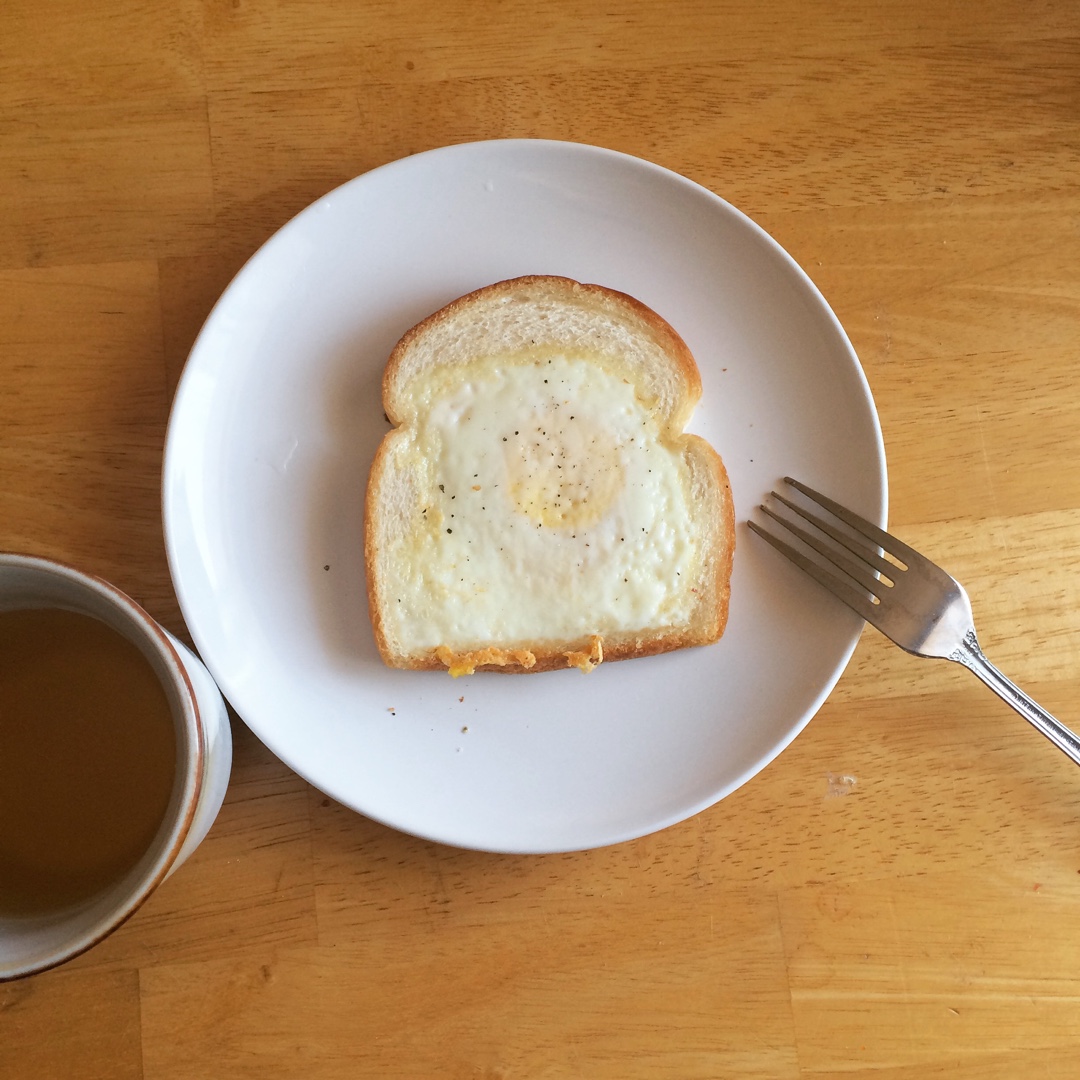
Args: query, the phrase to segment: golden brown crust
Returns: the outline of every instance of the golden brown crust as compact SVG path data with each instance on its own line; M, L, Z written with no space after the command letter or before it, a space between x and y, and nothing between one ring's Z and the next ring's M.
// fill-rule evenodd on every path
M593 635L580 643L580 650L561 644L557 646L534 646L528 649L490 649L498 657L497 661L484 662L482 655L489 649L458 653L447 650L441 659L438 654L443 647L421 656L384 658L388 665L405 670L448 671L452 665L460 662L473 670L461 670L456 674L470 674L483 671L511 674L539 673L576 667L584 670L578 659L589 659L594 669L601 661L605 664L623 660L645 657L711 643L719 638L719 633L705 637L686 629L673 630L669 629L650 636L637 636L631 639L615 641L601 635ZM523 663L514 658L515 654L534 658L532 663ZM602 655L597 657L593 642L601 643Z
M387 640L382 615L383 602L375 561L379 546L377 531L379 520L376 510L378 503L380 486L385 476L385 460L398 433L396 428L384 436L377 449L370 470L364 510L364 560L369 613L377 648L385 663L391 666L400 666L391 661L394 651Z
M707 644L720 639L725 629L730 605L730 584L736 541L734 508L727 471L719 454L707 441L689 433L684 438L689 451L694 452L713 474L714 482L708 487L716 500L712 516L722 534L722 543L713 546L719 553L710 576L710 586L714 594L702 598L704 603L714 614L711 627L699 644Z
M382 389L384 411L391 423L398 425L404 422L397 391L403 362L416 342L441 324L449 323L464 310L476 307L478 302L531 293L548 295L559 291L567 302L590 302L602 308L616 308L640 322L654 338L679 372L684 382L681 407L670 419L669 429L680 433L700 398L702 390L699 370L690 349L670 324L650 308L632 296L600 285L580 282L556 275L528 275L488 285L457 298L427 317L404 334L392 350L383 374Z

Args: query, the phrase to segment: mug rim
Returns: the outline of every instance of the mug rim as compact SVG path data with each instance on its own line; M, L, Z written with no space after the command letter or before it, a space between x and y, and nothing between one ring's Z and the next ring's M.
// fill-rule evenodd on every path
M167 631L138 603L124 591L98 575L81 570L62 560L0 549L0 569L11 567L34 571L62 579L87 593L95 595L123 616L128 624L139 629L143 641L148 643L170 674L180 705L180 716L176 715L170 701L170 713L187 731L188 750L184 761L177 764L186 770L176 819L170 826L164 846L137 884L116 908L43 959L23 963L17 962L5 970L0 969L0 983L51 970L88 951L110 935L133 915L166 878L176 861L193 824L203 786L207 750L205 726L196 692L188 672ZM111 628L122 634L115 624ZM54 602L45 607L58 607Z

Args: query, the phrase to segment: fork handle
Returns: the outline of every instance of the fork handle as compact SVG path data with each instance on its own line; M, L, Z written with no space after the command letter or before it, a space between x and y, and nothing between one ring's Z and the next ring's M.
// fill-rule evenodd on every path
M1076 763L1080 765L1080 738L1027 695L985 657L978 643L974 629L970 629L960 645L948 658L964 665Z

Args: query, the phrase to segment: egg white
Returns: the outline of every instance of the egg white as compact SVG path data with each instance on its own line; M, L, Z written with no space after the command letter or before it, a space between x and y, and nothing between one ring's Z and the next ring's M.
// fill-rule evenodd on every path
M393 633L406 649L428 649L450 640L474 647L578 639L587 635L660 628L685 622L694 603L689 582L694 581L698 556L692 525L688 468L678 448L665 445L648 402L640 401L613 361L558 353L489 359L449 370L421 404L398 465L412 473L414 531L402 541L407 549L391 560L396 577L386 582Z

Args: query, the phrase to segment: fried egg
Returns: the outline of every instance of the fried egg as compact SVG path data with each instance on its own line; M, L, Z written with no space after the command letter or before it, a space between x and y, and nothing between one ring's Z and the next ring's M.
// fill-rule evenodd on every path
M392 634L413 649L437 649L444 641L469 642L473 646L577 639L612 632L677 625L688 618L695 598L684 583L695 580L699 562L690 504L690 475L680 449L666 445L650 402L641 401L615 361L602 357L558 352L489 358L447 368L423 394L407 440L398 446L398 467L410 472L413 530L400 541L409 549L391 561L400 579L387 583Z

